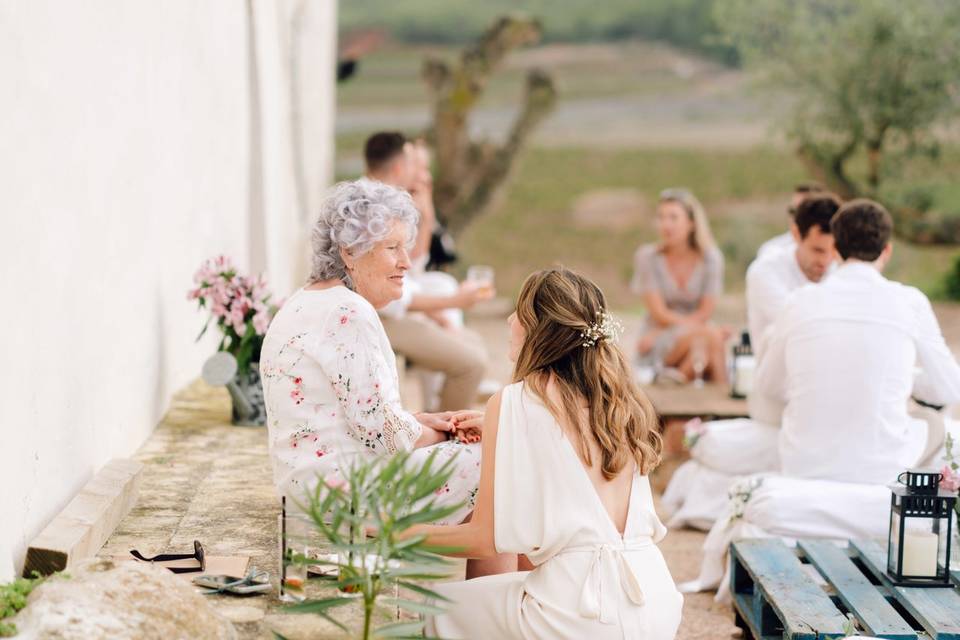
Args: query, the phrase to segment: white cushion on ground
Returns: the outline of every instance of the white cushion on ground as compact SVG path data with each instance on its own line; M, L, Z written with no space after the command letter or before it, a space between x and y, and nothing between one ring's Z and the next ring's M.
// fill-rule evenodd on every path
M734 476L709 469L695 460L690 460L679 467L674 473L666 490L663 495L661 503L670 515L666 525L671 528L687 526L707 531L724 511L728 502L728 487Z
M768 426L749 419L733 419L704 423L705 431L691 449L691 456L706 467L732 475L745 475L767 471L774 471L779 468L778 453L778 444L779 428Z

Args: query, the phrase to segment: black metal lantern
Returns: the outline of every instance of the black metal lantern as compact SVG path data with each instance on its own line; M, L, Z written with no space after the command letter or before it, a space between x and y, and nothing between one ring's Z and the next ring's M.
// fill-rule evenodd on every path
M895 585L917 587L951 587L949 567L951 537L952 515L957 498L956 494L939 490L940 472L925 470L908 470L899 475L898 484L891 487L892 492L888 546L887 575Z

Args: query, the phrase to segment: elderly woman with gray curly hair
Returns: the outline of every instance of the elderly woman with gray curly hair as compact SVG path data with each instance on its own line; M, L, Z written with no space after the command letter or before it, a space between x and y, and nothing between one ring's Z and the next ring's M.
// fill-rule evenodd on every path
M320 477L336 476L355 456L373 456L411 450L415 462L436 450L441 462L456 455L457 470L437 494L440 502L465 505L445 522L450 524L462 522L473 508L480 475L479 429L483 414L470 411L436 414L411 414L401 407L395 357L376 310L401 296L404 277L411 264L407 252L415 237L419 215L408 193L373 180L361 179L336 185L327 196L312 232L312 269L309 284L291 295L271 323L264 342L260 361L275 482L281 495L300 497ZM491 567L475 566L471 574L491 573Z

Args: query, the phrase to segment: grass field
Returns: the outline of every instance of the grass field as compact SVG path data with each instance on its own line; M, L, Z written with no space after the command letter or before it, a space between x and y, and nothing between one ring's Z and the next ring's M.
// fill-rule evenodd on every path
M522 158L511 186L502 201L465 233L461 241L464 263L488 263L497 267L504 293L512 293L528 272L556 262L587 272L599 282L617 306L630 308L636 304L627 287L632 267L632 254L639 244L653 239L652 214L658 192L666 186L689 186L695 190L706 204L716 238L727 260L726 287L730 292L742 291L745 271L760 243L786 229L786 197L791 185L805 177L799 163L789 154L776 149L760 148L746 151L638 150L530 149ZM916 247L899 242L887 275L935 293L942 274L958 252L956 248ZM603 211L604 200L623 208Z
M524 69L533 65L546 66L556 78L561 91L560 105L519 158L506 189L483 216L458 239L462 272L470 262L496 266L501 293L512 296L528 272L557 262L585 271L599 282L618 308L633 309L639 304L628 291L634 249L653 237L652 213L658 191L669 186L687 186L705 203L718 241L727 259L726 285L729 292L742 291L744 272L761 241L786 229L786 201L792 184L810 178L785 144L771 131L767 108L777 105L777 97L754 94L741 73L661 45L636 42L617 45L554 45L517 53L493 82L476 115L477 132L494 138L509 125ZM365 136L375 130L395 127L414 134L425 126L430 111L417 73L424 54L452 56L453 49L397 46L364 60L358 77L340 87L338 101L337 177L352 177L361 170L359 151ZM943 274L960 251L954 247L915 247L899 242L888 275L937 294ZM905 184L933 185L944 199L960 195L952 177L960 170L960 149L951 146L937 162L915 166L900 178Z
M338 10L342 35L369 28L385 28L401 41L460 43L472 41L500 16L519 13L537 17L543 28L543 36L546 42L569 42L602 41L626 38L645 38L663 41L701 52L729 63L736 60L733 50L717 41L718 30L712 17L714 0L605 0L601 6L590 0L566 0L562 3L555 0L487 0L483 3L464 0L408 0L404 2L385 0L352 0L341 4Z

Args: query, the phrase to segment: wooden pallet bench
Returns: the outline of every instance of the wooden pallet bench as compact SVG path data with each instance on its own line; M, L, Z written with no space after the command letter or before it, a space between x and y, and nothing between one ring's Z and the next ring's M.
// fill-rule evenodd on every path
M737 626L744 630L744 638L756 640L813 640L847 637L851 619L855 619L861 635L900 640L960 640L960 588L915 588L893 587L885 575L886 553L875 541L851 541L846 549L833 543L824 541L800 541L797 548L790 548L778 538L739 540L730 547L731 588ZM960 574L953 572L954 585L960 585Z

